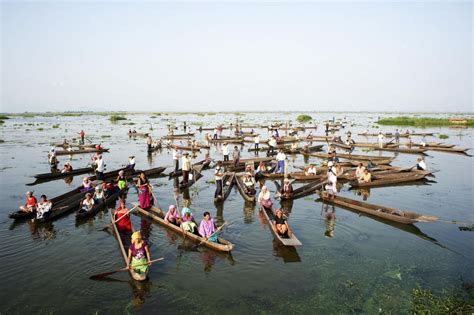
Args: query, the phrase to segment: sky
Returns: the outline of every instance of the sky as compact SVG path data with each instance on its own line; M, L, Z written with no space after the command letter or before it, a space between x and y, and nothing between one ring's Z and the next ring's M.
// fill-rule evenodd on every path
M473 1L448 1L420 2L353 1L349 2L127 2L1 1L1 112L28 112L83 110L103 111L114 110L143 111L353 111L452 111L473 112Z

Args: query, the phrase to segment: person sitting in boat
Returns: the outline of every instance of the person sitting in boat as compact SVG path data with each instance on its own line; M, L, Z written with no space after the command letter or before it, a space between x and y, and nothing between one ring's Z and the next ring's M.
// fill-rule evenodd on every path
M128 163L127 165L127 169L134 170L135 166L135 157L136 156L132 155L130 156L129 157Z
M278 234L280 237L287 238L291 237L292 232L289 228L287 221L287 219L284 215L282 210L279 208L276 212L273 223L272 227L276 234Z
M127 179L125 175L124 170L120 170L117 177L116 181L120 190L124 189L127 185Z
M423 137L420 143L421 148L422 147L425 147L426 145L426 140L424 136Z
M119 207L115 210L114 214L114 218L118 231L124 233L130 233L132 232L132 228L131 224L129 211L126 207L125 202L126 201L122 199L119 203Z
M66 138L63 140L62 146L64 147L68 147L69 145L69 144Z
M81 201L81 210L86 212L91 210L93 207L95 203L94 199L92 198L92 194L90 193L86 193L85 198L85 199Z
M203 219L200 224L199 229L199 235L205 239L212 242L217 242L218 236L217 232L215 234L216 229L215 224L213 218L211 218L210 214L207 210L203 215Z
M417 160L417 166L416 164L417 170L426 170L426 164L423 158L421 157L420 156Z
M284 198L291 198L293 194L293 187L288 178L285 178L284 180L284 184L281 189L281 193Z
M271 209L273 204L272 199L271 201L271 196L270 192L266 186L262 186L262 187L258 197L258 201L263 207L267 209Z
M371 161L373 160L369 160L367 164L367 167L365 167L369 170L374 168L377 166Z
M255 195L256 192L255 187L256 184L255 179L250 172L246 172L242 179L244 185L245 193L252 196Z
M151 136L151 134L148 134L147 138L146 142L147 140L147 150L150 151L151 151L152 147L153 140Z
M317 169L315 165L316 164L310 164L310 166L306 169L305 174L306 175L316 175L317 173Z
M70 163L68 162L67 161L64 165L62 171L61 169L61 173L70 173L73 169Z
M93 184L89 177L88 178L87 176L83 178L82 184L82 188L80 190L81 192L85 192L91 190L93 186Z
M339 176L343 175L344 171L344 169L340 164L336 164L335 167L335 175L339 177Z
M40 219L47 218L49 215L52 208L52 202L48 200L47 199L46 195L42 194L40 198L40 202L37 204L36 215L36 219Z
M355 174L357 180L361 179L363 176L364 172L366 168L363 165L363 163L359 163L359 164L356 169Z
M371 174L368 169L365 169L363 174L361 178L358 181L362 183L367 183L371 182Z
M27 191L26 194L26 200L24 205L19 208L21 211L26 212L32 212L36 210L37 204L37 199L33 196L33 192L29 191Z
M131 239L131 244L128 250L128 258L127 269L133 270L135 272L141 274L147 272L148 268L152 263L149 248L146 242L142 238L140 231L137 231L132 234Z
M195 223L194 218L191 213L192 212L184 212L184 215L182 215L181 220L181 224L180 226L182 229L191 233L197 233L197 229L198 229L196 222Z
M137 180L138 195L140 206L140 208L145 209L149 208L152 204L151 191L151 186L144 172L141 172Z
M332 162L333 164L335 163L339 163L339 158L337 156L335 151L334 150L331 154L331 155L328 160L328 162Z
M95 188L95 192L94 193L93 198L96 204L106 199L105 193L102 189L101 186L97 185Z
M166 213L164 218L165 222L175 224L173 225L180 226L181 222L181 217L179 214L179 213L174 205L169 205L168 211Z
M277 146L277 141L275 137L273 135L268 142L269 147L268 150L267 155L271 155L274 154L274 150Z

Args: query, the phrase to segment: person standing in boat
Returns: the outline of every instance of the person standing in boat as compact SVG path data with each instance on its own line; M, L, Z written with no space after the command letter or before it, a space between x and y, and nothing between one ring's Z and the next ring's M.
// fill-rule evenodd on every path
M84 130L81 130L79 133L81 140L81 144L84 144L85 143L84 138L85 140L85 134Z
M425 164L424 158L420 157L417 160L417 166L416 164L417 170L426 170L427 166L426 168L426 162Z
M293 193L293 187L288 178L285 178L284 181L284 183L281 189L281 193L283 197L287 199L292 197Z
M219 160L218 162L214 172L215 179L216 185L216 189L215 193L214 198L222 198L222 194L223 186L222 180L224 175L224 173L221 160L220 162Z
M127 169L132 170L134 170L136 162L135 160L135 156L134 155L130 155L132 156L129 156L128 164L127 165Z
M379 130L378 138L378 142L379 148L383 148L384 136L382 132L380 131Z
M149 152L152 151L152 146L153 140L151 134L149 133L147 137L147 149Z
M128 259L127 268L139 274L146 273L148 268L152 264L151 259L149 248L146 242L142 238L140 231L137 231L132 234L131 239L131 244L128 250Z
M240 161L240 152L237 146L234 146L233 155L233 164L235 168L239 163Z
M396 129L395 134L395 141L397 144L400 143L400 133L398 129Z
M284 173L284 166L286 158L286 154L283 151L283 149L280 149L276 157L277 163L277 167L275 171L276 174L279 174Z
M191 168L191 162L189 158L189 153L185 152L182 158L182 165L183 181L183 185L187 186L188 184L189 179L189 175Z
M52 147L48 153L48 161L52 170L56 170L57 166L59 163L56 156L56 152L54 147Z
M175 148L172 149L172 154L174 169L175 174L178 173L179 169L179 160L180 156L179 151Z
M267 154L268 155L273 155L274 153L274 149L276 148L277 144L276 138L273 136L272 136L269 141L268 143L269 147Z
M141 172L137 180L138 196L139 200L140 208L144 209L148 209L152 204L151 199L150 185L148 179L145 174L144 172Z
M48 200L47 199L46 195L42 194L40 198L40 202L37 204L36 219L41 219L45 218L46 219L49 215L52 208L52 202Z
M229 161L229 150L228 145L225 141L225 144L224 142L222 146L223 160L224 162Z
M218 138L218 129L216 128L214 128L213 135L213 140L217 140Z
M102 155L99 155L97 161L96 175L98 180L104 180L104 174L105 166L104 162L102 158Z
M19 208L21 211L26 212L32 212L36 210L37 204L37 199L33 196L33 192L29 191L27 191L26 194L26 200L24 205Z
M256 134L254 138L254 149L257 151L259 151L259 146L260 138L258 134ZM253 132L253 129L252 130Z
M126 207L124 198L123 200L122 198L119 203L119 207L115 210L114 215L114 220L115 220L118 231L122 233L130 233L132 232L132 228L131 224L129 211Z
M217 233L215 233L216 229L215 224L213 218L211 218L210 214L207 210L203 215L203 219L201 222L198 230L201 237L202 237L208 241L215 242L217 242L218 237Z
M329 195L329 199L334 199L336 198L337 190L337 179L336 170L332 161L331 160L328 164L327 179L327 183L325 187L326 190Z

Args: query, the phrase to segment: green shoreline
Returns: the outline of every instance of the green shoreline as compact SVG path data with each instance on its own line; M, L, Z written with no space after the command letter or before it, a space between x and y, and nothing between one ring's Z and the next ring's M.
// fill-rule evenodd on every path
M416 126L420 127L437 126L459 126L474 127L474 119L466 117L456 117L465 120L465 122L461 122L451 121L450 118L443 118L421 117L415 117L401 116L399 117L394 117L384 118L377 121L377 124L384 125L407 126Z

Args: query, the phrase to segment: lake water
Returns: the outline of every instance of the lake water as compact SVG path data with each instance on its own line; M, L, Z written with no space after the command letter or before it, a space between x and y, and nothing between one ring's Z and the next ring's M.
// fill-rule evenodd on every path
M229 223L222 236L236 245L232 255L221 254L202 247L194 249L179 236L136 215L132 216L134 226L146 230L153 258L164 257L164 261L154 264L145 283L133 282L127 273L115 274L106 281L89 280L90 275L117 269L124 265L114 236L99 230L110 222L110 213L104 210L91 220L77 223L73 213L47 224L35 225L30 222L13 222L7 215L24 202L24 192L33 188L37 197L44 193L51 197L64 193L80 184L82 176L77 176L67 185L62 179L29 187L24 185L33 181L32 175L49 171L46 155L51 143L74 137L82 128L93 142L100 142L111 151L103 155L109 171L126 164L129 155L136 155L137 169L167 165L166 174L173 170L171 152L166 149L147 157L145 138L128 139L128 128L147 133L152 125L154 138L166 134L168 122L180 125L185 121L194 129L200 124L210 128L220 123L234 123L237 117L246 124L266 125L276 120L294 120L297 114L281 113L248 113L238 116L229 113L216 115L162 115L152 119L150 114L127 115L128 121L112 124L107 116L91 115L76 117L57 116L14 117L1 126L1 183L0 236L3 242L0 258L1 263L0 313L136 313L260 313L264 312L289 313L407 313L412 303L411 289L422 287L439 293L444 289L458 289L465 283L474 283L474 232L461 231L451 220L472 224L474 220L473 201L473 159L469 156L430 151L426 159L429 168L439 170L430 185L412 185L371 189L368 202L436 216L442 220L432 223L419 223L414 226L395 225L337 207L333 225L325 219L325 212L333 209L315 201L315 194L288 204L290 226L304 245L295 249L284 248L273 240L272 234L260 215L257 206L245 202L235 187L223 206L215 208L214 201L213 170L203 171L204 177L189 189L193 210L199 219L205 210ZM323 135L322 121L333 118L352 120L353 126L342 129L339 134L351 130L356 141L377 141L355 135L366 128L377 133L373 122L387 114L367 113L348 114L334 113L308 113L318 122L319 130L314 134ZM450 135L444 142L473 148L473 129L430 128L409 128ZM174 203L173 182L166 177L151 179L160 205L164 207ZM393 166L413 166L416 162L417 155L398 154ZM73 167L78 168L86 165L91 155L77 155L72 158ZM363 199L346 184L339 194L359 200ZM290 170L305 163L302 155L290 156ZM223 158L219 146L212 146L210 156L217 160ZM365 152L358 148L357 153L393 156L391 152ZM137 201L137 194L131 189L127 201ZM267 180L267 185L274 194L276 185ZM196 132L196 139L203 143L203 133ZM243 157L255 156L246 150L248 143L243 151ZM384 126L379 129L393 132L395 127ZM254 129L266 138L268 133L262 129ZM309 162L321 163L319 158L309 158ZM61 165L70 157L60 156ZM195 160L203 159L205 149Z

